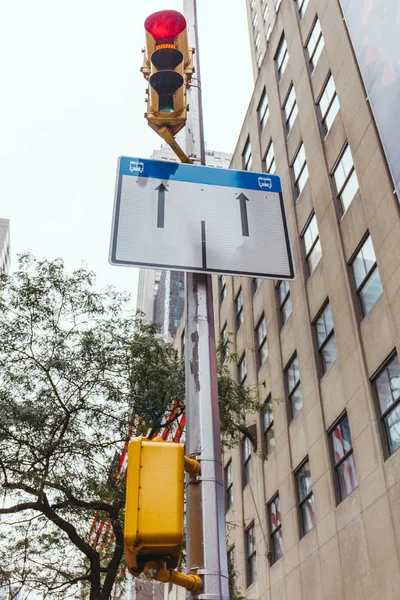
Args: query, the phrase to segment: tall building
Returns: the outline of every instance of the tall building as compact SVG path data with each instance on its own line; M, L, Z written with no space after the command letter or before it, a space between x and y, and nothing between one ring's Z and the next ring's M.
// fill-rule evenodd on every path
M148 269L140 269L139 274L137 294L137 309L142 311L148 320L156 322L160 325L160 333L167 339L173 339L183 312L184 304L184 273L177 271L164 271ZM232 155L228 153L206 150L206 166L217 168L229 168ZM154 150L151 156L152 160L160 160L178 162L176 155L167 144L162 144L160 150ZM179 144L184 146L184 140L178 140Z
M8 219L0 219L0 273L3 272L7 273L9 269L10 263L10 234L9 232L10 228Z
M276 600L394 600L400 597L400 217L396 191L400 161L398 157L400 120L392 108L400 104L398 48L399 1L350 0L247 0L255 79L255 87L232 160L232 168L268 172L280 175L297 276L293 282L214 276L213 281L216 336L221 337L232 331L233 348L239 355L239 364L229 366L238 382L256 388L265 409L247 417L247 425L257 427L257 445L244 438L239 448L224 455L228 556L238 575L237 583L246 597Z

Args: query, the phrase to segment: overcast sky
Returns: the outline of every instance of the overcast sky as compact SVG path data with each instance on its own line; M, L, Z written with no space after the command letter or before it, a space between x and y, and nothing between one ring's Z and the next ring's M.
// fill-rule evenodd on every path
M144 45L143 20L153 12L168 8L182 11L182 1L149 0L143 2L133 0L0 0L0 45L2 90L0 100L0 217L11 220L12 265L16 265L16 254L29 248L38 257L52 258L62 256L69 270L80 265L82 260L96 272L100 286L110 283L136 293L137 269L108 265L108 255L117 159L119 155L148 157L154 148L159 148L162 141L148 126L144 118L146 82L139 71L142 61L141 49ZM208 149L233 152L253 88L245 0L198 0L198 7L205 134Z

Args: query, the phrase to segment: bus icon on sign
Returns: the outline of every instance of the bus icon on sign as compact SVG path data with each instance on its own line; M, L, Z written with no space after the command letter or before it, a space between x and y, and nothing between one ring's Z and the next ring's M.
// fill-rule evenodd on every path
M264 188L272 189L272 182L271 178L267 177L259 177L258 179L258 183L260 188Z
M135 171L136 172L142 173L144 169L144 163L137 161L130 161L129 168L129 169L131 173Z

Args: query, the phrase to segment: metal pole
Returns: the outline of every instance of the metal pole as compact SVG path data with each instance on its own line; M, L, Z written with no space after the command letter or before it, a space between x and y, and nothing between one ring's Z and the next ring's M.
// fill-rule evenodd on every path
M186 282L186 409L186 443L187 455L197 458L201 465L201 476L195 481L188 479L187 492L187 559L188 569L196 569L203 581L203 591L195 597L210 600L229 600L228 573L226 543L223 476L216 364L216 347L215 343L211 275L187 273ZM194 161L205 165L205 154L202 109L196 0L184 0L184 12L187 22L189 45L195 48L194 62L195 72L189 92L189 109L186 133L186 152Z

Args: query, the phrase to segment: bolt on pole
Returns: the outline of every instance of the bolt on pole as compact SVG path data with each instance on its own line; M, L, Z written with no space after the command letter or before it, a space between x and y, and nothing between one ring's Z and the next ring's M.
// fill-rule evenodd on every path
M200 273L186 273L186 374L186 453L200 462L202 475L194 481L187 478L187 570L195 570L203 581L203 590L195 598L211 600L229 600L222 459L217 381L217 376L211 275ZM186 152L195 164L205 164L205 153L202 108L196 0L184 0L184 13L187 23L189 47L195 47L194 62L195 71L189 90L189 108L186 130Z

